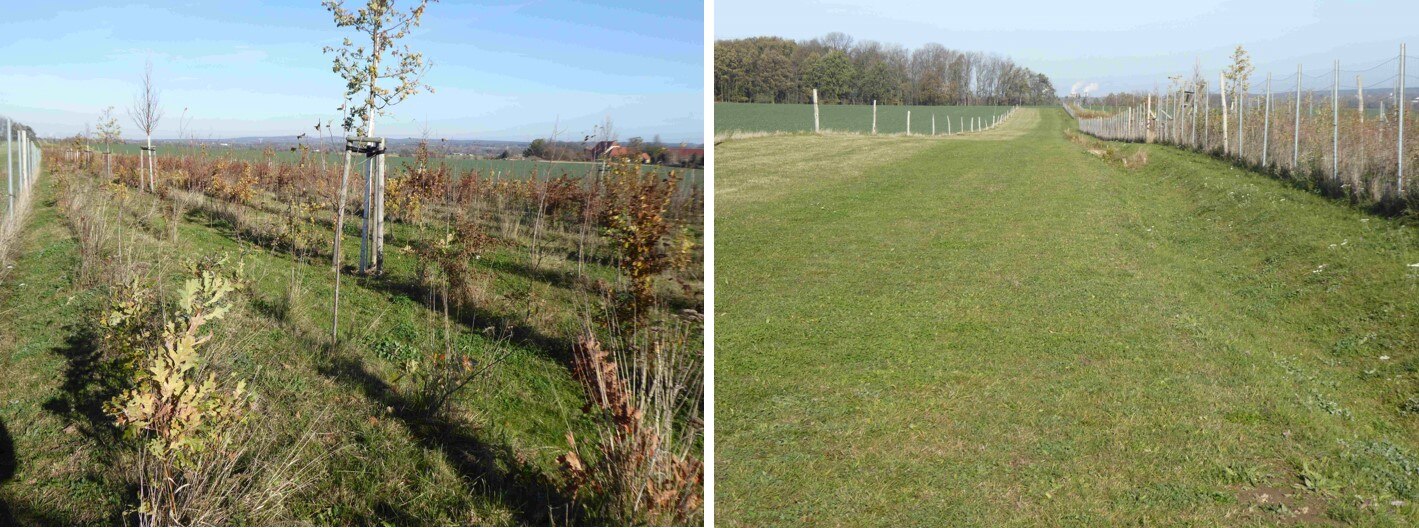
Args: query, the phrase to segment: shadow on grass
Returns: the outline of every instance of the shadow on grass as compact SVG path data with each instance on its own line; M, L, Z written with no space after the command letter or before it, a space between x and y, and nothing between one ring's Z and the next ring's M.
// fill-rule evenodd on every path
M558 485L550 480L538 467L522 459L508 445L491 444L464 426L422 411L421 407L400 394L381 378L367 369L361 360L334 352L327 364L320 367L321 373L332 379L358 388L372 401L393 409L394 415L423 447L439 449L469 487L480 494L500 498L521 525L542 525L575 523L579 519ZM392 520L407 520L407 515L392 510Z
M508 334L512 343L541 352L545 356L570 367L574 343L566 338L548 335L535 328L517 315L491 311L485 308L474 306L451 310L451 317L457 322L474 331L489 327ZM423 287L410 278L388 275L368 278L360 283L363 287L389 295L403 296L436 313L442 313L439 297L429 295Z
M71 325L69 334L62 346L54 348L53 352L64 358L65 365L60 393L44 402L44 408L74 426L97 446L101 455L109 454L118 442L120 433L102 407L123 390L116 381L122 377L113 374L117 367L113 361L102 357L98 349L97 337L92 329L81 325Z
M86 437L95 448L92 456L106 464L116 463L115 450L119 435L103 411L102 404L118 393L118 388L104 382L105 377L101 373L109 367L97 351L96 338L90 330L72 329L63 346L52 350L66 359L61 393L52 397L43 404L44 409L56 415ZM14 503L6 503L6 494L0 494L0 526L36 525L53 526L75 525L73 521L57 516L55 512ZM0 488L13 478L19 466L13 441L4 424L0 420ZM108 481L110 476L86 472L85 481ZM124 520L115 512L107 523L119 523Z

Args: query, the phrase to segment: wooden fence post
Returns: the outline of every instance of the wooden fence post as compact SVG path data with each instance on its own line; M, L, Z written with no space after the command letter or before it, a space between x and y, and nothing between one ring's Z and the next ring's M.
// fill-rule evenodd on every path
M1293 172L1298 169L1299 143L1300 127L1299 129L1300 119L1301 96L1302 78L1303 80L1302 66L1298 63L1297 78L1297 85L1295 95L1295 119L1293 131L1293 161L1291 167Z
M815 87L812 91L812 95L814 118L814 133L820 133L819 116L818 93Z
M1225 71L1219 74L1219 84L1222 106L1222 113L1223 151L1224 155L1230 153L1230 149L1228 125L1227 92L1226 94L1226 78Z

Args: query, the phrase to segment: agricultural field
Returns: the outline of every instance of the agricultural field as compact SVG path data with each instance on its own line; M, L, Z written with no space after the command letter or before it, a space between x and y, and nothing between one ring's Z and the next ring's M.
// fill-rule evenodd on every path
M811 104L718 103L714 104L715 117L714 124L716 136L739 132L808 132L813 130L813 108ZM897 106L879 105L877 109L877 130L879 134L892 134L905 133L907 129L907 113L911 111L911 130L913 134L930 134L933 115L936 120L936 133L946 135L950 119L949 131L959 132L963 126L968 127L973 118L988 124L993 117L1005 115L1012 108L1007 106ZM821 130L846 132L867 133L872 130L872 105L819 105Z
M1419 516L1419 231L1410 218L1383 216L1219 159L1169 146L1111 143L1085 137L1061 108L1023 108L996 130L952 138L790 135L729 139L716 146L715 405L716 520L720 526L813 525L1111 526L1130 525L1272 526L1292 524L1414 526ZM741 129L762 116L735 105L716 129ZM783 122L812 122L808 107L784 105Z
M542 180L564 176L583 178L594 175L600 166L601 162L526 160L475 159L451 156L439 160L452 168L459 175L476 170L482 178L495 179L531 179L535 176ZM236 147L215 147L163 146L159 145L160 152L181 155L195 155L205 152L210 155L249 161L265 161L267 155L264 149ZM646 170L664 174L673 170L679 175L682 183L703 186L703 170L647 165ZM297 162L300 158L300 154L287 149L272 151L272 158L282 162ZM114 144L110 147L114 153L134 155L138 154L140 145L136 143ZM414 159L408 156L389 155L386 162L391 169L402 167ZM328 164L338 164L344 161L339 155L330 155L324 160ZM309 155L313 163L321 163L320 154L314 153ZM99 152L103 151L103 145L89 146Z

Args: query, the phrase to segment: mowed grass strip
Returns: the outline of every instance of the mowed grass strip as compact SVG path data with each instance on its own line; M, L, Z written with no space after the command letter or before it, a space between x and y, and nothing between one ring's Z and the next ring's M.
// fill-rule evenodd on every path
M907 113L911 111L911 130L913 134L931 134L933 115L936 120L936 134L960 132L964 127L969 128L973 117L988 126L992 117L1003 115L1011 109L1007 106L942 106L878 105L877 130L878 134L898 134L907 132ZM734 132L806 132L813 130L813 108L811 104L715 103L715 134ZM866 133L872 131L872 105L830 105L824 104L819 106L820 129L830 131Z
M910 138L768 137L725 142L717 150L716 193L716 483L717 519L725 525L1264 525L1300 521L1402 526L1415 521L1419 484L1419 422L1411 413L1419 356L1419 235L1412 229L1197 155L1148 145L1148 165L1131 169L1103 160L1064 138L1070 121L1059 109L1022 109L1014 131L987 141L911 142Z

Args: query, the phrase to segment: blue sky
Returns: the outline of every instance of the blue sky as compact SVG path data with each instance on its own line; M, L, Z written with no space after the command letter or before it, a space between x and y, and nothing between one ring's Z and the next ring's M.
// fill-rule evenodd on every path
M132 103L145 60L152 59L166 114L155 137L176 137L185 107L188 133L206 138L293 134L310 131L317 119L338 118L344 83L331 69L331 57L321 50L354 33L335 29L330 15L316 0L266 1L128 3L108 1L8 2L0 10L0 112L28 123L44 136L74 134L108 105L116 106L127 138L139 137L124 111ZM417 94L377 121L377 132L396 137L421 135L426 125L432 137L525 140L546 136L556 128L578 141L609 115L620 137L661 135L664 140L702 142L704 126L703 7L699 2L617 1L600 3L560 1L472 2L449 0L430 5L422 25L406 41L433 65L424 79L436 92Z
M1361 70L1397 56L1400 42L1408 41L1411 57L1419 57L1419 3L1414 0L1357 1L1258 1L1192 0L1188 2L1136 0L953 2L914 0L884 2L864 1L785 1L718 0L714 9L715 39L770 35L801 39L841 31L858 38L901 44L913 48L932 41L954 49L993 52L1011 57L1020 64L1049 75L1062 93L1096 84L1095 92L1126 91L1166 85L1168 75L1190 73L1196 60L1212 80L1238 43L1249 49L1256 69L1253 80L1273 71L1278 78L1293 74L1300 62L1308 74L1328 72L1334 60L1342 60L1342 70ZM1366 73L1367 85L1395 76L1395 70L1384 68ZM1410 75L1419 74L1419 59L1410 59ZM1341 80L1353 84L1354 72Z

